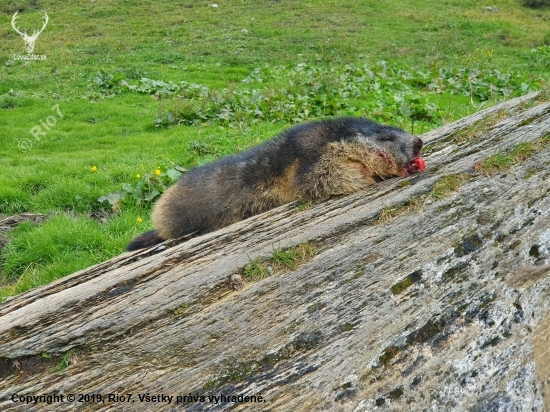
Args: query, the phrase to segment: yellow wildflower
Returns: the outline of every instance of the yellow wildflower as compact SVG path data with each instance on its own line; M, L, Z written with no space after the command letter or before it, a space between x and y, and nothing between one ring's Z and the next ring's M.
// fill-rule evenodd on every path
M142 223L143 219L140 217L138 217L137 220L138 223Z
M155 172L156 175L160 175L161 174L161 170L160 169L156 169Z
M94 165L94 166L91 167L91 171L96 172L98 169L98 167Z
M136 178L139 178L137 179L141 178L141 175L140 174L136 174Z

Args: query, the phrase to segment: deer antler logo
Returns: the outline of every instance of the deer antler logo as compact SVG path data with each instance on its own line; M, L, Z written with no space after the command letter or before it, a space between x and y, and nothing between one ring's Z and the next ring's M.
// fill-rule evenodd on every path
M28 54L32 53L37 39L41 32L43 31L47 24L49 19L45 11L44 12L44 16L45 20L43 26L39 31L33 29L33 34L29 36L26 29L24 32L21 32L15 24L16 20L18 16L18 11L14 14L11 22L12 26L17 33L21 35L26 44L26 49Z

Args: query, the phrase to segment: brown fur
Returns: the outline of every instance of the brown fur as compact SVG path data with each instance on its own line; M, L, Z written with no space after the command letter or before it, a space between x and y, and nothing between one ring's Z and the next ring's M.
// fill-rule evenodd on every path
M392 156L370 148L355 142L340 141L327 144L326 148L312 171L307 177L309 190L306 196L309 200L323 200L333 196L349 194L363 189L376 182L375 178L380 178L403 175Z
M295 200L318 201L355 192L387 177L408 175L419 170L414 161L420 157L421 140L400 129L375 123L367 119L355 118L343 118L305 124L290 129L275 138L245 152L224 158L192 170L177 183L166 191L154 207L152 218L156 230L138 237L128 246L129 250L147 247L164 239L176 238L190 234L196 235L208 232Z

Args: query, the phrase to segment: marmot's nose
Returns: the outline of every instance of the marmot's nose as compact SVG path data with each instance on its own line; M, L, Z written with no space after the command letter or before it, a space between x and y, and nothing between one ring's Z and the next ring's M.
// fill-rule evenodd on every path
M420 155L421 148L423 147L423 141L419 138L415 138L413 142L413 152L415 156L415 157L419 155Z

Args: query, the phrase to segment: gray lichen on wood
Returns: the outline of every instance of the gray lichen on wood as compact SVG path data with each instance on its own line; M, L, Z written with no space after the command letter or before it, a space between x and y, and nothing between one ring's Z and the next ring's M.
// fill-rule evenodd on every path
M464 410L550 410L550 170L550 144L541 146L527 157L496 174L481 174L473 167L497 152L508 153L519 144L544 138L550 129L550 104L534 94L496 106L424 135L427 172L407 179L390 179L357 194L333 200L299 211L293 203L164 250L126 254L0 304L0 409L44 410L44 405L14 405L9 398L12 394L83 393L243 394L264 396L264 404L188 403L185 410L275 410L279 411ZM316 247L316 254L293 270L277 271L240 289L231 287L231 279L253 260L268 260L274 251L306 242ZM451 189L435 193L436 185L448 176L465 176ZM51 366L70 351L79 359L60 372ZM78 404L82 410L108 410L113 404ZM135 402L131 410L149 410L153 405ZM73 410L74 404L55 404L55 410ZM157 404L155 410L172 410L174 406ZM387 219L379 219L384 211L393 211Z

